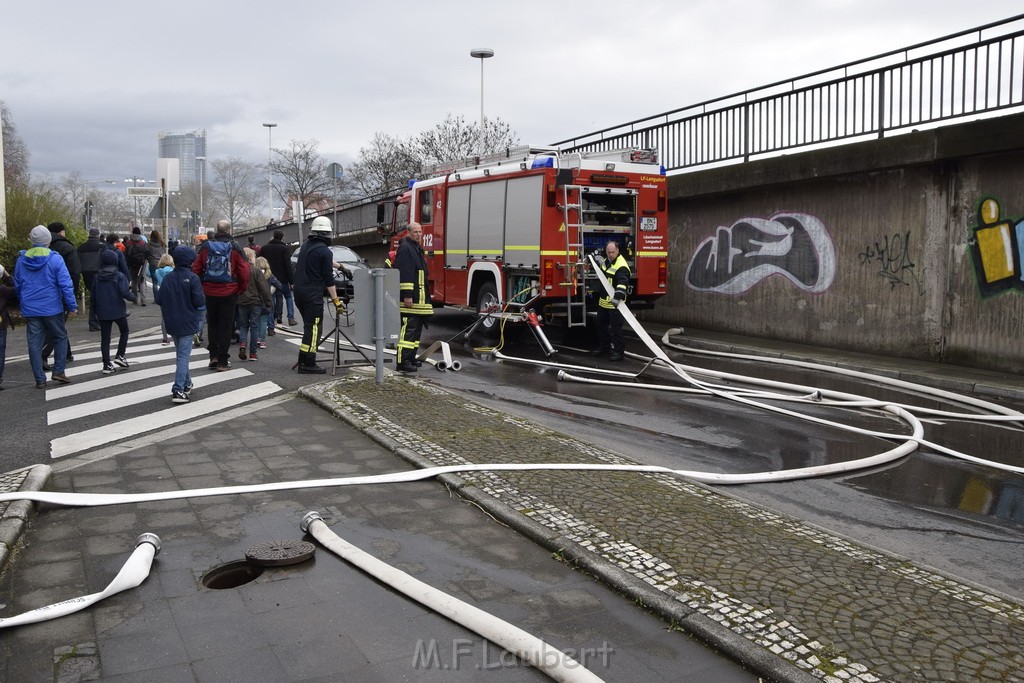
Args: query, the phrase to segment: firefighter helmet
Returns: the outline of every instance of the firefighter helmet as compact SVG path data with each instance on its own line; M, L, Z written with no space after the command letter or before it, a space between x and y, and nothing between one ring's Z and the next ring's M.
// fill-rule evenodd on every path
M333 227L330 219L324 216L319 216L313 220L310 228L311 232L325 234L329 235L333 234Z

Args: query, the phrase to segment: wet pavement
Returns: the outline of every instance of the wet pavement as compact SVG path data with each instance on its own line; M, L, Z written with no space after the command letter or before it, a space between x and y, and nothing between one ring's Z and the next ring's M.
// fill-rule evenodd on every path
M585 653L593 671L608 680L752 680L752 672L777 680L1024 680L1024 606L1014 598L735 498L728 493L665 475L600 472L467 472L427 482L254 494L98 508L39 506L0 580L6 615L100 589L114 575L141 531L157 532L165 542L151 578L139 588L72 617L0 633L6 680L40 680L96 676L116 680L339 680L478 680L482 673L517 680L543 680L541 673L506 662L483 642L387 590L321 549L311 564L272 570L238 588L213 591L201 585L204 573L265 540L299 538L298 520L307 509L320 510L336 533L424 579L540 635L565 652ZM152 491L389 472L416 466L533 462L630 463L631 459L419 380L394 377L377 387L370 376L358 371L299 391L317 405L296 399L233 421L215 439L198 432L57 474L47 488L60 491ZM970 393L1021 398L1021 380L944 368L928 380ZM698 637L750 668L746 673L690 640ZM929 368L905 363L903 373L924 376Z

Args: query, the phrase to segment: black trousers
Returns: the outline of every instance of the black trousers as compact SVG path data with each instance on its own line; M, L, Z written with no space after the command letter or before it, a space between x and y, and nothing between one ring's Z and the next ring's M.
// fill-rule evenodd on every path
M235 325L236 306L238 295L234 294L227 296L206 296L207 314L207 349L209 350L211 363L217 361L220 366L227 366L230 353L231 338Z
M624 318L617 308L608 309L599 306L597 310L596 322L598 337L598 348L602 350L611 348L611 352L624 353L624 340L622 329Z
M323 315L324 303L323 296L319 295L315 298L295 298L295 304L298 309L303 321L303 333L299 350L298 362L300 366L310 367L316 365L316 357L318 345L323 331Z
M110 353L110 346L112 339L112 326L116 324L119 331L119 338L116 353L117 356L124 356L126 350L129 337L129 330L127 317L123 317L115 320L105 320L99 321L101 332L101 353L103 365L107 366L111 364Z
M412 362L418 353L424 321L427 316L412 314L402 314L400 339L397 345L397 358L396 362L400 364L407 361Z

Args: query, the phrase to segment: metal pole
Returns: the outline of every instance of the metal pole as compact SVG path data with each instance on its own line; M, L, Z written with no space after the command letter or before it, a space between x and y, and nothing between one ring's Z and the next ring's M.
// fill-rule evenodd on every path
M477 48L470 51L471 57L480 59L480 126L478 146L478 155L483 156L485 149L484 142L485 138L484 97L484 60L494 56L494 50L487 48Z
M384 383L383 353L384 349L384 311L385 273L384 269L376 268L371 270L371 274L374 279L374 332L375 354L375 383L379 385Z
M261 125L268 128L268 201L269 221L273 222L273 200L272 196L273 192L272 181L272 172L271 168L272 158L272 128L278 125L275 123L266 123L266 122Z

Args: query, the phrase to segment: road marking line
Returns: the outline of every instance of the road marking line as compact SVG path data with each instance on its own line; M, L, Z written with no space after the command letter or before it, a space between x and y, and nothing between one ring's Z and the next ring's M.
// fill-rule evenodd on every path
M169 391L165 383L143 389L114 396L77 404L51 411L47 414L48 426L75 419L96 415L162 397L167 397ZM199 388L252 375L254 373L242 368L227 372L201 375L193 378L193 387ZM201 361L196 365L204 365L206 361Z
M51 440L51 458L56 459L115 441L136 436L141 431L147 432L166 427L230 408L240 406L283 389L271 380L258 384L197 401L179 405L141 417L132 418Z
M93 463L129 453L134 450L144 448L189 433L234 419L248 416L296 398L294 393L280 395L251 404L191 421L187 424L176 425L171 428L148 434L137 439L127 441L105 448L50 464L54 472L66 472Z
M53 392L47 392L46 400L48 401L88 392L152 378L167 374L173 374L176 370L176 364L168 364L154 368L129 371L120 367L114 375L104 376L98 379L55 387ZM208 361L204 359L190 362L189 366L190 370L197 370L207 366Z

